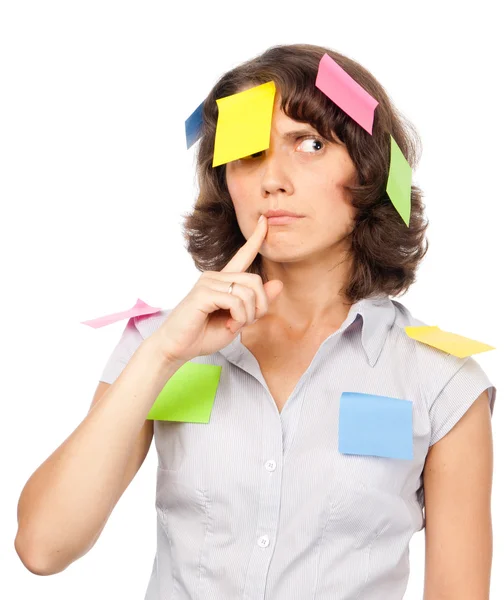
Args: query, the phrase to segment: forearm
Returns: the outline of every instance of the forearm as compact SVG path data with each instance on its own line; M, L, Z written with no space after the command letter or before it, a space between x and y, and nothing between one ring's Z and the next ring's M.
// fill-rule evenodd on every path
M50 572L58 572L89 551L103 528L121 494L126 466L136 440L153 403L168 380L182 364L165 363L153 342L147 340L137 350L121 374L75 430L34 473L23 488L18 505L18 531L16 539L16 548L19 554L23 553L32 564L41 565Z

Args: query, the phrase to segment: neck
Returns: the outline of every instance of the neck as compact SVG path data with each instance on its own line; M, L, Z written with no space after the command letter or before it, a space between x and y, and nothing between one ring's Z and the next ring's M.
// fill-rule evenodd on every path
M315 264L308 261L285 263L272 262L263 257L262 266L268 280L278 279L283 282L283 288L279 295L270 303L267 318L271 324L275 324L297 336L302 336L308 333L337 329L343 322L347 316L352 304L345 295L351 264L350 260L339 260L335 266L333 258L331 265L323 261Z

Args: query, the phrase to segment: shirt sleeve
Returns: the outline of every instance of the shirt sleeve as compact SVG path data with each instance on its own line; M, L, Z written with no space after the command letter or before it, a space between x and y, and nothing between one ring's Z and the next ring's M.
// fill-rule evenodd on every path
M133 318L130 318L117 344L110 355L101 375L99 380L111 384L116 380L142 342L143 338L136 326Z
M492 417L496 395L496 389L491 382L477 361L470 356L449 380L435 398L430 407L429 412L431 424L431 437L429 446L433 445L448 433L467 411L473 403L484 391L488 389L490 412Z

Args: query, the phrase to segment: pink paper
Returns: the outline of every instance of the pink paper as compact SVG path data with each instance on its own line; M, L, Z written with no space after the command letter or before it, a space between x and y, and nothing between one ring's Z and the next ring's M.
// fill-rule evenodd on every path
M160 308L151 307L140 299L137 299L137 302L134 307L128 310L104 316L91 320L80 322L94 328L98 328L126 319L142 315L154 314L163 310Z
M323 56L320 61L315 85L338 106L344 111L370 134L372 135L372 131L374 116L374 110L379 103L351 77L326 53Z

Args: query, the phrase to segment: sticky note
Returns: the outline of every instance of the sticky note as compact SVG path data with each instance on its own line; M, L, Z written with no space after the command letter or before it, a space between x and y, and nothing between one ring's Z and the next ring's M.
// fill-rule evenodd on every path
M274 82L269 82L217 100L218 110L213 161L213 167L232 161L269 148L270 140L271 122L276 88Z
M340 399L339 418L339 451L344 454L354 454L412 460L413 456L413 408L412 401L379 395L351 392L343 392Z
M193 112L188 118L185 122L186 144L188 150L200 137L202 133L203 117L203 101Z
M315 85L319 89L335 103L340 108L369 133L372 135L372 131L374 119L374 112L378 102L339 65L326 53L322 57L319 64Z
M218 387L222 367L219 366L186 362L172 375L156 399L146 418L150 420L158 420L201 423L208 423Z
M411 208L411 193L412 169L392 136L390 136L391 145L390 152L390 163L386 191L393 205L405 223L409 227Z
M154 314L161 311L163 309L156 307L152 307L147 304L138 298L135 306L128 310L103 316L95 319L81 322L81 324L85 324L95 328L101 327L123 320L138 316L145 315Z
M404 328L407 335L411 338L460 358L464 358L477 353L495 349L495 348L486 344L455 334L443 331L438 326L423 326L415 327L409 326Z

